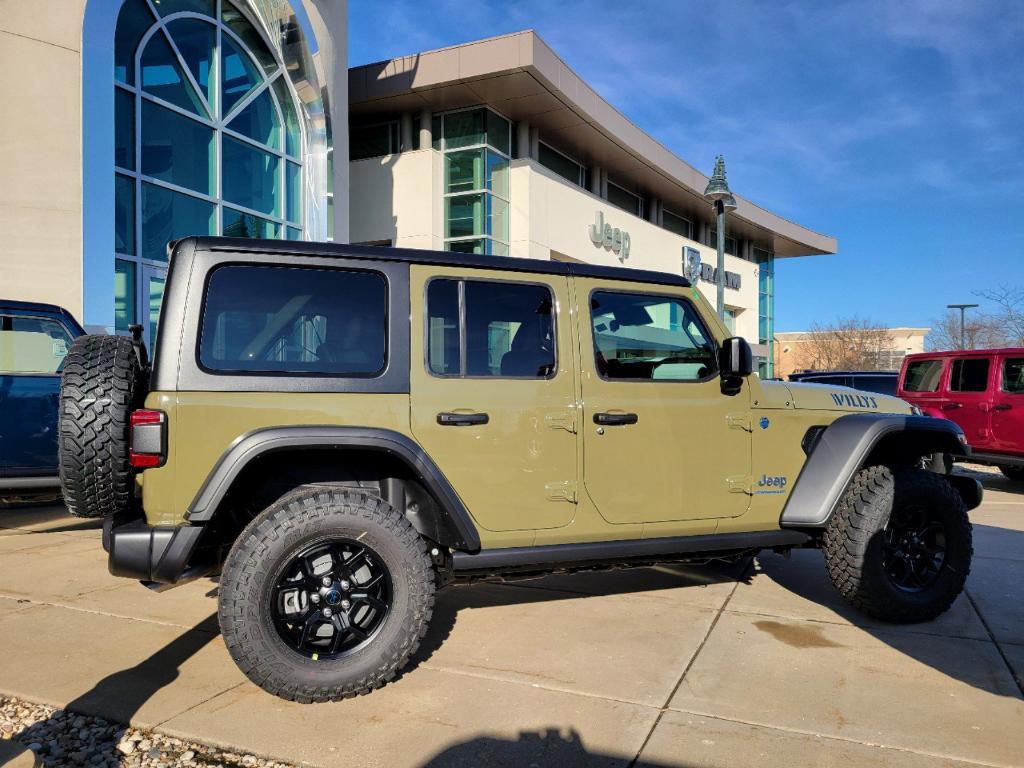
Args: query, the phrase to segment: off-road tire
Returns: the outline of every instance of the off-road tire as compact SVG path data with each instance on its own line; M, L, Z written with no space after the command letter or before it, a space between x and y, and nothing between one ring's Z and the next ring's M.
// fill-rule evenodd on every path
M1024 482L1024 467L1020 466L1000 466L999 469L1006 478L1012 481L1020 482Z
M67 508L72 515L89 518L104 517L127 509L132 499L132 473L129 464L130 413L141 406L146 393L146 376L131 339L121 336L86 335L75 340L66 357L62 373L59 418L59 471L62 490Z
M275 696L303 703L334 701L368 693L388 682L404 667L426 634L433 611L435 577L426 544L405 517L380 498L356 489L308 486L293 491L259 514L241 533L230 550L220 578L218 617L223 638L234 661L249 680ZM316 540L335 537L357 540L373 549L391 574L392 604L383 624L370 642L344 658L317 661L303 656L285 644L275 629L271 616L270 597L276 575L293 554Z
M873 466L858 471L825 528L822 545L827 570L833 584L846 600L865 614L893 623L913 623L931 620L946 611L961 592L969 572L972 555L972 529L963 500L945 478L927 470L906 468L894 469L884 466ZM946 537L946 558L937 578L930 586L919 592L906 592L899 589L885 572L882 562L883 535L893 510L912 500L925 503L941 517Z

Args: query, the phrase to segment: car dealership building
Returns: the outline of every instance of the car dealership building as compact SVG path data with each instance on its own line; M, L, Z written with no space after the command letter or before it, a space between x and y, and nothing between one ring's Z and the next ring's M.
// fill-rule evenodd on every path
M15 0L0 21L0 88L10 109L0 150L0 214L6 236L0 275L3 297L64 305L91 330L121 331L138 321L152 338L166 275L166 241L191 234L344 241L615 265L690 274L713 301L716 256L713 211L701 196L708 179L630 122L576 75L538 35L527 31L354 68L346 76L347 3L334 0L56 0L45 15L29 0ZM763 375L771 373L775 260L837 251L836 239L810 231L737 196L738 208L727 217L726 322L754 345Z

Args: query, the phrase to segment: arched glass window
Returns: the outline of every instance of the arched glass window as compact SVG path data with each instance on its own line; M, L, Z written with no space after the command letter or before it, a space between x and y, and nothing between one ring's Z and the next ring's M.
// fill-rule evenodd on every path
M252 23L228 0L126 0L119 14L115 38L115 326L120 331L135 321L145 324L152 345L166 271L166 243L180 237L209 234L280 239L302 239L302 134L295 103L281 64Z

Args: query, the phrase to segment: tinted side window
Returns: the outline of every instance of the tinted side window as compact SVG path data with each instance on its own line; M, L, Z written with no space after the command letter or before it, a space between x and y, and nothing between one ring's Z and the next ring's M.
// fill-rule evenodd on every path
M604 379L694 381L705 379L717 369L715 347L695 310L684 300L665 296L611 292L595 292L591 299L591 317L597 370Z
M387 293L385 278L379 273L290 267L231 265L216 269L209 278L203 315L200 348L200 364L210 371L227 372L348 376L363 377L379 375L385 369Z
M454 376L519 378L545 378L554 374L556 366L553 313L554 302L551 290L545 285L435 279L430 282L427 293L427 361L429 370L435 374Z
M1016 394L1024 394L1024 358L1008 358L1004 360L1003 369L1003 380L1002 389L1006 392Z
M955 359L951 366L950 390L961 392L983 392L987 389L989 362L987 358Z
M889 395L895 395L897 391L897 376L864 376L854 378L854 387L860 390Z
M53 319L12 315L0 317L0 373L18 373L55 374L61 370L71 341L67 331L61 323Z
M943 364L942 360L918 360L908 364L904 380L903 387L906 391L919 392L935 392L938 388L941 376Z

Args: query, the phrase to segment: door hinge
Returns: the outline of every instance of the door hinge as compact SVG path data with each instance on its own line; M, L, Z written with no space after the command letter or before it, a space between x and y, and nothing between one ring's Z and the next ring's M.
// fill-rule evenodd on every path
M546 498L551 501L566 501L574 504L577 503L577 484L573 481L558 481L545 484Z
M752 493L752 484L753 480L751 476L747 475L738 476L731 476L726 478L726 483L730 493L744 493L748 495Z
M550 413L545 416L545 420L549 428L554 429L563 429L574 434L576 433L576 415L575 410L567 410Z
M730 428L736 428L744 430L748 432L752 432L751 420L749 412L743 412L739 413L731 413L726 415L726 419L727 423Z

